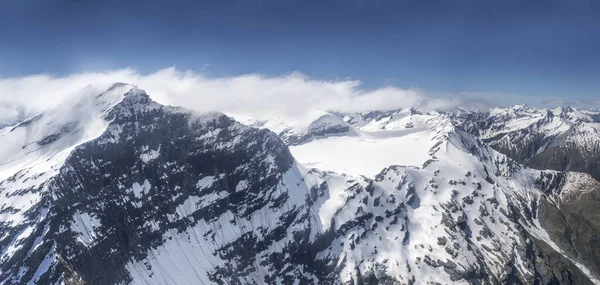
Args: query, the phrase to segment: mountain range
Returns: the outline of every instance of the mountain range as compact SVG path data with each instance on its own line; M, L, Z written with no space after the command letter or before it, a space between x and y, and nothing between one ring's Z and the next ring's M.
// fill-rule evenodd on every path
M135 85L117 83L101 94L83 97L0 129L0 284L573 284L600 284L600 135L600 111L570 108L542 109L519 105L485 111L463 110L423 112L413 108L346 113L319 111L300 123L256 115L199 113L180 107L160 105Z

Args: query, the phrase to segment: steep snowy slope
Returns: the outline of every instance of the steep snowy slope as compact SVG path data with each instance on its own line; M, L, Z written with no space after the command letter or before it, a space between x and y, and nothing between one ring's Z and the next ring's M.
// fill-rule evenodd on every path
M600 217L593 211L600 203L600 184L588 175L528 169L492 149L476 137L454 126L451 116L435 112L422 114L414 110L344 114L324 112L292 126L266 121L261 126L281 126L277 134L241 124L220 113L197 114L180 108L161 106L136 86L116 85L102 95L83 98L68 111L50 111L4 131L0 143L9 142L13 150L4 152L0 193L2 206L0 274L1 284L450 284L597 284L600 273L596 235L600 237Z
M30 255L35 253L24 251L39 246L40 240L31 240L47 229L39 228L48 220L48 181L57 174L72 150L78 145L100 135L109 123L104 119L110 110L123 98L123 94L132 87L125 84L116 84L99 96L83 97L78 101L72 102L28 119L16 125L3 128L0 132L0 139L2 146L0 153L0 229L0 246L1 250L0 262L3 266L1 271L4 277L5 269L24 258L25 254ZM21 267L18 275L23 276L32 273ZM43 272L33 272L34 279ZM49 267L49 261L41 265ZM35 257L44 260L44 255Z
M336 266L341 279L355 284L398 281L402 283L450 283L454 282L513 283L584 283L597 280L596 261L572 250L572 246L565 243L562 237L575 228L567 223L552 227L560 219L554 216L577 212L565 209L548 216L537 216L538 204L542 204L544 211L548 208L560 208L566 203L577 204L588 196L597 196L600 188L595 180L586 175L545 172L524 168L506 157L490 149L471 135L454 128L449 116L437 113L421 114L412 109L390 112L373 112L361 114L336 114L357 131L351 136L320 137L289 148L297 159L325 169L369 176L374 179L360 178L367 191L343 192L325 203L338 206L333 221L336 237L329 248L317 256ZM588 239L580 239L580 248L592 247L598 242ZM368 144L352 144L374 133L378 134ZM577 227L578 231L598 230L598 225ZM586 220L593 220L594 214L586 213ZM414 160L415 154L424 155L421 160ZM386 139L396 139L387 147ZM389 166L394 164L404 164L409 166ZM418 138L409 140L413 135Z
M13 126L6 127L0 130L0 195L0 261L3 284L11 282L5 281L6 269L25 258L25 254L32 255L28 250L40 245L38 240L31 240L45 230L42 226L48 218L48 180L55 176L74 147L101 134L108 123L103 119L111 108L119 102L125 92L132 87L121 84L116 84L98 97L87 97L33 117ZM36 279L41 272L28 271L24 268L16 268L20 276L28 275ZM44 260L44 253L36 258ZM47 262L41 265L47 267L51 264Z

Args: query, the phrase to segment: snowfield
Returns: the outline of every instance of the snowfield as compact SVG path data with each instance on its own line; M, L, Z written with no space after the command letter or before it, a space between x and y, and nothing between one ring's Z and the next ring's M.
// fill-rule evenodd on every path
M413 132L398 132L390 131L394 135L384 132L373 133L361 132L361 136L335 136L316 140L300 145L290 147L293 156L302 164L322 170L348 174L355 176L365 175L372 178L388 166L395 165L422 166L431 157L428 152L434 144L433 138L435 134L427 129L423 129Z

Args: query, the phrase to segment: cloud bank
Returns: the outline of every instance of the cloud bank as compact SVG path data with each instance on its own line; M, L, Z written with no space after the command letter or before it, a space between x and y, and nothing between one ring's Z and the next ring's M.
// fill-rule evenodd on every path
M208 78L201 74L188 71L180 71L174 68L168 68L149 74L142 74L130 69L93 73L83 73L64 76L36 75L21 77L0 79L0 122L14 121L55 107L84 94L98 94L116 82L124 82L133 84L147 91L153 99L163 104L181 106L201 112L214 111L237 114L254 114L291 117L302 117L316 110L322 110L346 112L395 109L412 107L425 111L470 105L463 95L450 98L435 98L427 96L422 91L414 89L402 89L390 86L372 90L360 89L360 82L352 80L326 81L314 80L300 73L292 73L282 76L270 77L254 74L220 78Z
M103 72L74 74L65 76L35 75L0 79L0 127L55 107L85 94L99 94L116 82L124 82L133 84L147 91L153 99L163 104L180 106L200 112L217 111L233 114L285 118L301 118L312 115L316 111L329 111L348 112L378 110L387 110L413 107L422 111L445 110L461 107L485 109L490 107L496 96L487 93L455 94L432 96L418 89L405 89L389 86L373 90L362 89L359 81L352 80L326 81L312 79L300 73L292 73L280 76L270 77L257 74L250 74L231 77L211 78L199 73L168 68L144 75L132 69L126 69ZM515 103L524 99L513 96Z

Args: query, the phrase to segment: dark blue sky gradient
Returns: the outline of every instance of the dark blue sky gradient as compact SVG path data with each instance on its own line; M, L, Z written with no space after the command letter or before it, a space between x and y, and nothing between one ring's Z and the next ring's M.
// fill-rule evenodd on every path
M315 79L360 79L369 88L390 85L419 88L433 92L492 92L579 99L599 99L600 81L600 1L555 1L551 0L503 1L422 0L418 1L334 1L330 0L246 1L183 1L7 0L0 2L0 76L14 76L39 73L65 74L74 72L132 67L142 72L149 72L170 66L206 72L209 76L224 76L255 72L273 76L299 70Z

